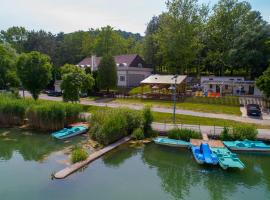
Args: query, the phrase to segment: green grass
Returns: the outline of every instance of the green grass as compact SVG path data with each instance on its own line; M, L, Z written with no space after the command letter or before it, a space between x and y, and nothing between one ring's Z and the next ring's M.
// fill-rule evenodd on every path
M141 87L136 87L132 89L128 92L130 93L128 94L133 95L141 94ZM146 92L150 92L151 90L150 86L143 86L143 92L145 93Z
M176 117L176 123L179 124L201 125L215 126L219 126L223 127L226 126L245 125L249 123L243 123L231 120L219 119L203 117L198 117L194 116L177 114ZM172 114L168 113L153 112L154 120L154 122L165 123L173 123L172 116ZM90 112L90 113L105 109L116 109L114 108L105 107L89 106L84 106L85 111ZM270 126L265 126L257 124L253 124L257 128L270 128Z
M224 105L214 104L186 102L177 102L176 107L179 109L189 110L203 112L209 113L224 114L234 115L241 116L240 106L234 106ZM160 107L170 108L174 107L172 101L152 100L132 99L117 99L113 101L114 103L129 104L141 104L151 106Z

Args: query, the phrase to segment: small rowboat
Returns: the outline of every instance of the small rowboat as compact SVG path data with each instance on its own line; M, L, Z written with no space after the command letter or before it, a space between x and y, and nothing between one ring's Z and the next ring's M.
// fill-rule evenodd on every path
M216 165L218 164L218 160L216 155L212 152L208 144L207 143L203 143L199 146L193 146L191 147L193 155L195 159L198 164L203 164Z
M157 144L166 146L177 147L186 147L186 148L190 146L190 143L182 140L168 139L170 138L157 137L159 138L154 139L153 141Z
M245 166L237 156L237 155L231 152L225 147L226 148L211 148L212 150L217 156L219 164L221 167L221 168L225 170L229 168L236 168L241 169L241 170L245 168Z
M57 132L52 133L52 137L56 138L57 139L64 139L76 136L80 134L85 133L88 129L84 126L76 126L69 128L65 128Z
M255 141L245 140L243 141L225 141L223 142L225 146L231 150L238 151L258 152L270 152L270 146L265 144L264 142L260 141Z

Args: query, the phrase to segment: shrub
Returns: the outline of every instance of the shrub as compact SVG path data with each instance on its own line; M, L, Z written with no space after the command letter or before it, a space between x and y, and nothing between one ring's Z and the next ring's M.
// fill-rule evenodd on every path
M227 140L227 141L236 140L244 140L246 139L251 140L255 140L257 136L258 132L256 128L254 126L250 125L241 125L237 126L236 126L231 129L224 127L224 129L221 133L220 139L224 141Z
M147 106L147 108L146 106L143 110L144 126L143 124L144 128L144 132L148 138L149 134L149 131L153 130L152 129L151 125L153 121L153 115L151 111L151 108Z
M257 136L258 132L256 128L254 126L250 125L243 125L239 126L235 126L233 129L233 139L236 140L244 140L246 139L251 140L255 140Z
M120 109L115 109L98 111L94 113L93 114L91 118L91 123L90 136L95 140L104 145L107 145L112 143L126 136L131 134L136 128L142 128L143 126L143 118L139 111L133 111L129 109L123 108Z
M136 140L143 140L144 138L144 133L142 128L136 128L132 133L131 137Z
M73 164L74 163L86 160L88 156L88 154L84 149L76 147L72 152L71 156L71 160Z
M228 127L224 127L223 131L221 132L220 139L224 141L226 140L227 141L233 140L233 136L230 132L230 129Z
M202 138L201 133L198 132L193 130L187 129L173 129L168 132L168 136L170 139L174 139L188 141L191 139L200 139Z

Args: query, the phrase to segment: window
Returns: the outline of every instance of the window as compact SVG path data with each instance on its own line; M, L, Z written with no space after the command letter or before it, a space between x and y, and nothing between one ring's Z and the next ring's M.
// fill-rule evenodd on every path
M142 63L138 63L138 68L142 68L143 67Z
M235 80L232 78L228 80L233 81Z
M211 84L209 86L211 90L213 87L213 85Z
M120 76L120 78L119 78L121 82L125 81L125 76Z
M228 90L228 85L225 85L225 89Z

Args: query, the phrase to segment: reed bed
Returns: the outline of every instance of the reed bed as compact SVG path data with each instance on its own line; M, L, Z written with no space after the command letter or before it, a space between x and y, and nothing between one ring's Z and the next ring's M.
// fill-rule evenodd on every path
M35 101L28 99L19 99L4 95L0 95L0 125L7 127L18 126L23 125L26 120L28 125L32 128L37 130L48 131L53 131L58 130L63 128L70 123L79 122L79 115L82 110L82 108L79 104L75 104L55 102L39 101Z

